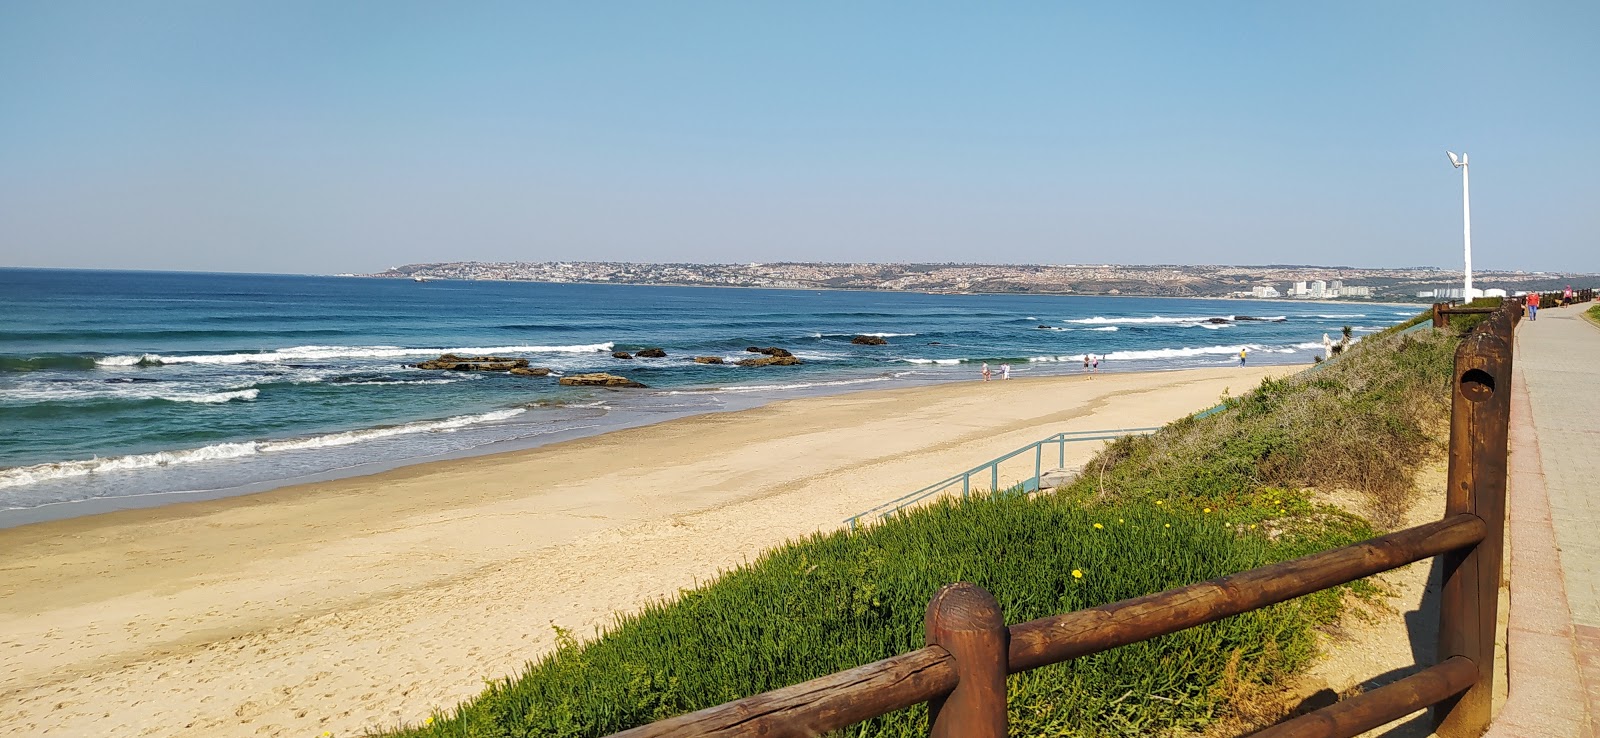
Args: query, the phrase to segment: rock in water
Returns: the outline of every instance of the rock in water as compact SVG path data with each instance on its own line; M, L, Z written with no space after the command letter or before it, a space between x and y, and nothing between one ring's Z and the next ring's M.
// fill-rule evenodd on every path
M857 345L886 345L887 341L883 337L864 335L857 335L852 339L851 343Z
M472 371L508 371L529 366L528 360L489 356L477 356L465 357L452 354L445 354L436 359L408 365L415 368L433 370Z
M513 375L524 376L548 376L552 370L545 367L519 367L510 369L509 373Z
M1231 321L1225 318L1217 317L1212 317L1200 322L1211 324L1229 324Z
M699 364L715 364L719 365L725 363L724 358L717 356L697 356L693 360Z
M656 347L651 347L635 352L635 356L639 358L666 358L667 354L663 349Z
M565 376L559 379L559 384L569 386L588 386L638 388L647 388L644 384L620 376L603 373L593 373Z
M627 352L618 351L612 353L612 357L616 359L629 360L635 358Z
M759 358L746 359L735 362L741 366L757 367L764 366L784 366L801 365L801 360L791 355L777 356L769 356Z
M752 346L745 349L748 352L762 354L771 357L792 357L792 353L784 349L776 347L756 347ZM744 362L738 362L743 364Z

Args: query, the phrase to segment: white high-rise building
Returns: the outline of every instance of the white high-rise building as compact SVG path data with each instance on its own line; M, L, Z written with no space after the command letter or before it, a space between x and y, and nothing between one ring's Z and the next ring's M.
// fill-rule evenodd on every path
M1291 292L1291 296L1303 296L1309 294L1306 281L1296 281Z
M1310 283L1310 296L1314 299L1321 299L1326 297L1326 282L1322 280L1317 280Z

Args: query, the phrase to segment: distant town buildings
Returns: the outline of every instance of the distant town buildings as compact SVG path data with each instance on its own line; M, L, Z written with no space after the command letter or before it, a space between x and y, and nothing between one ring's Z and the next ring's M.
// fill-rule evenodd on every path
M1373 269L1283 265L1249 266L1185 265L897 263L747 262L723 264L615 262L440 262L401 265L370 276L409 279L420 282L443 280L496 280L537 282L901 291L936 293L1009 293L1210 297L1336 299L1420 299L1433 299L1433 291L1453 282L1457 273L1431 268ZM1568 284L1584 287L1600 283L1599 275L1478 271L1480 280L1522 290L1560 289ZM1277 285L1290 285L1284 294Z
M1343 280L1308 280L1295 282L1289 288L1288 297L1314 299L1367 298L1373 297L1373 289L1368 286L1346 285ZM1255 286L1248 295L1257 298L1267 298L1280 296L1278 291L1272 284Z

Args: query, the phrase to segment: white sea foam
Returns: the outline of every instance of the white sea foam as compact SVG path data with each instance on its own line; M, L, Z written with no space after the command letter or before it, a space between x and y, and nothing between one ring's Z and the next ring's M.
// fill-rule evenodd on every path
M952 359L938 359L916 358L905 358L900 361L916 364L926 364L953 365L962 363L965 359L956 358Z
M1098 316L1088 318L1068 319L1063 322L1078 324L1095 324L1102 325L1107 324L1126 325L1149 324L1176 324L1197 323L1210 320L1210 317L1172 317L1154 316L1139 318L1124 317L1110 318Z
M849 333L826 333L816 332L811 335L815 338L840 337L869 336L878 337L906 337L917 336L917 333L877 332Z
M268 453L342 446L382 438L422 432L448 432L472 425L508 419L526 411L522 408L512 408L483 414L460 416L434 421L420 421L395 426L374 428L293 439L216 444L193 449L50 463L0 470L0 488L20 486L51 480L107 472L142 469L217 460L234 459Z
M157 400L173 402L208 404L219 404L235 401L254 401L261 392L255 388L235 388L226 390L206 389L185 389L165 383L87 384L50 383L41 385L24 386L0 390L0 401L20 401L33 403L48 402L117 401L138 401Z
M1116 326L1106 326L1100 327L1086 329L1090 331L1109 332L1115 332L1120 330L1120 328Z
M1333 319L1356 318L1366 317L1366 314L1318 314L1313 317L1328 319Z
M1207 329L1215 330L1233 327L1233 324L1217 324L1205 322L1192 324L1192 325Z
M300 346L256 353L181 355L146 354L110 356L95 360L98 365L107 366L161 365L176 364L204 364L225 365L259 363L279 363L295 361L343 359L386 358L439 355L446 353L469 355L499 354L588 353L610 351L615 343L607 342L598 344L555 346L526 345L513 346L457 348L419 348L388 346Z
M1244 344L1242 345L1169 348L1146 350L1114 351L1104 355L1107 360L1141 360L1194 357L1199 356L1237 354L1243 349L1253 353L1295 353L1295 348L1277 347L1270 348L1255 344Z

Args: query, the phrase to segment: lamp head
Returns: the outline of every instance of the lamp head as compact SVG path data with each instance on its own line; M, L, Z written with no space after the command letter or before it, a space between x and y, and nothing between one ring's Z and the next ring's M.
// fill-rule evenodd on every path
M1459 157L1453 152L1446 151L1450 161L1455 168L1459 168L1463 166L1464 162L1461 157Z

